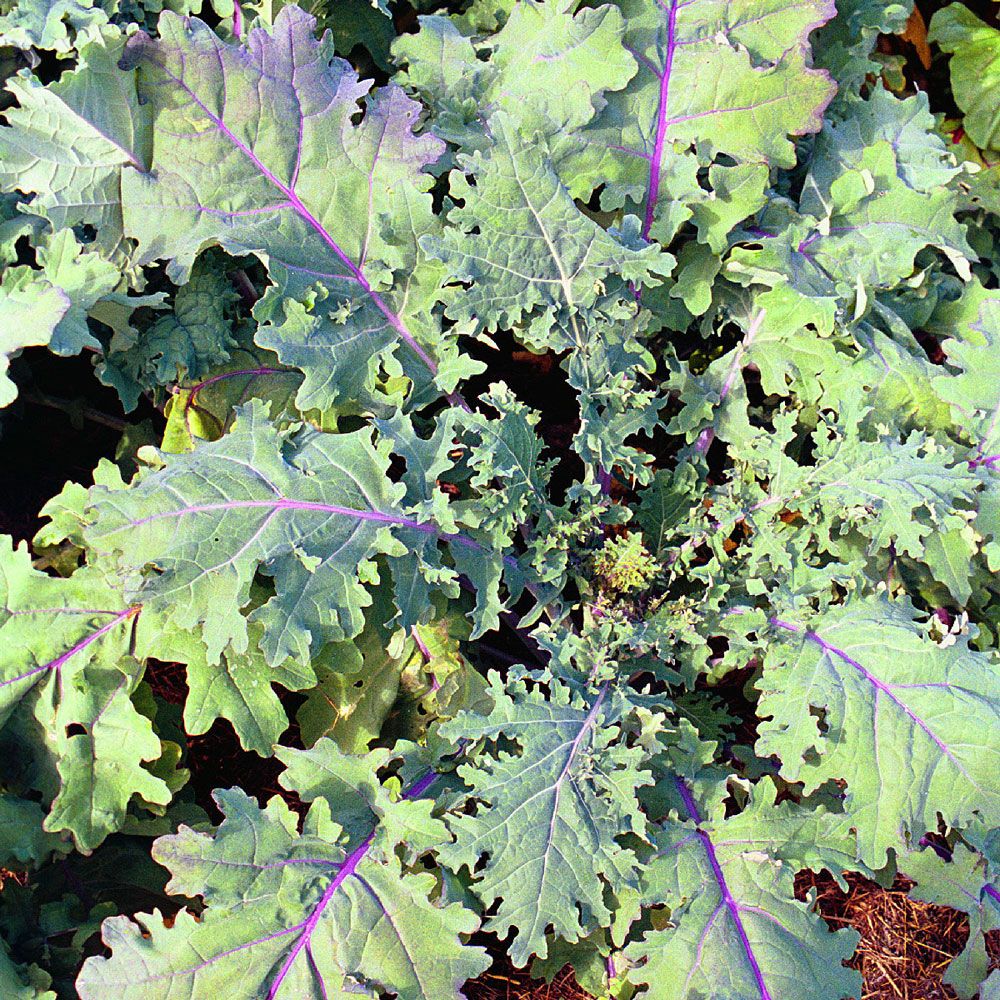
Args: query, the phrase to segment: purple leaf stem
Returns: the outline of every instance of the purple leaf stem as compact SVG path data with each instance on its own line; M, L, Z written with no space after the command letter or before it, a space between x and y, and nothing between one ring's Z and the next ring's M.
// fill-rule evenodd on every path
M669 0L669 7L665 6L663 0L656 0L667 13L667 34L664 66L660 80L660 90L657 126L647 185L646 206L642 237L648 239L654 216L655 208L659 192L661 164L668 125L667 110L673 59L677 46L676 27L678 0Z
M163 511L126 523L129 528L137 527L166 518L178 518L190 513L206 513L238 509L259 509L312 511L354 518L358 520L397 525L423 533L436 535L442 540L481 552L486 550L479 542L460 533L442 531L435 523L421 522L398 515L376 510L361 510L318 502L292 500L282 496L275 499L231 501L185 507L178 510Z
M970 460L969 463L970 468L974 469L980 466L993 467L996 463L1000 462L1000 454L976 458Z
M430 650L419 634L417 627L415 625L411 630L411 636L426 665L430 664L433 658ZM437 678L435 673L431 672L429 676L431 680L431 693L436 692L442 687Z
M0 688L10 685L38 674L52 670L59 670L63 664L75 655L88 647L119 624L138 615L141 610L141 606L132 606L115 614L114 618L96 631L91 633L58 657L44 664L33 668L18 676L0 682Z
M242 12L239 1L235 0L234 4L233 23L233 34L236 39L241 39L243 32L243 19Z
M597 469L597 480L602 494L606 496L610 494L612 478L611 471L601 466Z
M750 966L762 1000L775 1000L766 985L762 971L752 948L742 920L739 905L731 894L712 842L708 834L700 828L702 821L690 790L684 780L679 776L675 776L675 785L691 819L698 828L697 832L719 888L723 903L729 912L745 955Z
M767 311L762 308L754 317L743 340L737 349L725 381L720 392L717 407L721 407L731 390L740 368L743 357L752 344L759 331ZM695 445L695 453L704 455L710 447L715 436L715 428L710 426L701 432Z
M989 896L998 904L1000 904L1000 891L993 885L988 884L984 886L985 893Z
M349 278L358 283L388 323L411 350L423 363L434 377L438 373L437 364L417 341L400 317L390 309L379 293L373 288L361 269L351 260L326 228L303 203L294 188L294 184L285 184L261 161L252 148L242 141L225 123L222 117L213 113L199 98L184 80L170 72L163 63L156 63L163 74L185 92L205 116L226 139L248 159L257 171L287 199L287 205L315 232L340 261L348 273ZM452 392L446 397L451 404L469 411L469 407L460 394Z
M191 401L195 398L198 392L207 387L225 379L242 376L261 376L269 374L283 374L298 375L299 373L292 369L283 369L268 367L257 367L259 368L242 369L221 373L201 381L190 387L183 387L189 392Z
M374 840L376 831L374 828L369 835L352 851L341 865L337 874L323 894L315 908L301 925L301 931L268 991L267 1000L275 1000L281 987L291 968L301 951L309 946L313 932L327 906L345 880L355 873L359 865L365 858ZM438 776L436 771L430 771L411 786L402 797L406 799L415 799L420 797Z

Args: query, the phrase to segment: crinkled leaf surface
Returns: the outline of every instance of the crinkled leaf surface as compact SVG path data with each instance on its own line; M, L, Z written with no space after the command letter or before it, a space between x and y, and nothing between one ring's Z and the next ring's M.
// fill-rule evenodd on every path
M468 37L454 20L438 15L421 17L419 33L400 36L393 48L394 56L407 66L398 81L419 94L434 109L434 133L468 151L489 145L481 123L500 110L510 115L525 136L539 131L548 138L555 163L574 149L574 131L589 122L602 105L604 92L624 89L638 68L633 58L622 48L623 16L615 6L585 7L574 13L557 2L514 3L502 29L484 38ZM577 195L576 180L572 175L562 178Z
M89 0L28 0L13 5L9 11L0 16L0 45L28 49L51 50L64 56L72 52L76 35L83 31L106 24L108 20L108 13L101 4Z
M46 87L24 70L7 85L19 105L4 112L10 127L0 130L0 179L6 187L35 195L30 210L49 220L55 230L83 223L96 227L98 248L107 255L119 256L124 252L122 206L124 173L145 173L149 166L152 146L151 108L140 103L133 78L118 69L126 39L119 29L109 25L81 45L77 68L65 72L56 82Z
M790 137L820 130L823 111L836 89L827 75L808 66L807 34L834 14L833 4L819 0L793 5L753 0L738 3L629 0L621 5L626 24L625 44L639 62L639 71L624 93L608 95L608 110L585 139L588 153L592 144L611 148L608 202L620 204L624 197L643 206L643 233L666 242L709 194L698 185L695 173L723 153L740 164L773 163L789 168L796 160ZM758 172L753 183L762 195L765 174Z
M186 276L199 248L212 241L235 253L257 252L265 259L278 288L292 298L284 304L273 295L258 308L266 323L259 343L276 351L283 362L305 368L307 376L298 400L303 408L330 405L340 398L363 398L373 390L379 359L402 339L409 369L424 382L439 371L434 357L441 334L425 310L425 281L434 289L437 268L418 265L415 240L438 226L427 191L432 179L424 170L441 156L443 144L432 136L414 134L419 107L394 86L367 96L362 123L355 125L360 99L370 92L347 62L333 56L330 36L318 41L313 37L314 19L291 5L281 10L270 32L255 28L244 45L226 45L204 22L163 14L157 40L141 33L128 42L126 63L139 67L139 88L154 110L152 171L123 177L127 232L138 241L142 260L167 258L175 275ZM159 221L154 231L147 224L152 213ZM406 274L398 283L392 279L396 270Z
M226 819L209 834L185 828L156 842L153 856L171 871L170 891L203 897L207 907L200 919L182 910L169 927L158 912L137 915L141 925L124 916L106 920L103 934L113 956L88 960L76 984L81 997L90 1000L123 993L146 999L219 993L237 1000L318 1000L359 995L375 998L385 989L405 1000L460 998L460 986L488 964L483 949L463 945L460 935L473 932L478 919L459 904L437 904L428 898L436 883L433 875L404 873L392 851L373 851L370 837L344 844L341 829L331 818L340 801L322 798L312 806L299 833L295 815L276 797L263 810L247 794L235 789L215 793Z
M650 245L645 247L634 232L619 241L578 209L545 156L544 140L519 134L511 116L497 112L490 121L494 141L488 152L459 157L464 171L452 173L451 193L462 205L449 213L452 226L442 237L424 237L420 245L444 261L452 279L471 285L449 308L449 315L461 322L473 322L481 329L515 326L527 317L530 342L559 349L584 344L583 324L590 313L599 313L601 294L631 282L640 287L669 272L674 260Z
M166 619L182 629L200 626L212 663L229 647L239 655L248 649L248 621L240 611L249 603L251 583L258 568L274 581L275 594L248 617L264 626L263 652L273 666L293 655L305 658L325 642L353 638L363 627L362 611L370 602L364 584L373 579L375 555L387 554L400 559L403 576L414 567L446 585L451 574L443 571L438 542L446 543L459 568L481 582L479 628L485 628L491 618L504 561L472 537L458 532L456 524L417 520L401 506L403 488L386 478L389 456L385 443L374 443L369 429L334 436L306 430L289 437L274 429L263 406L256 404L244 409L231 432L218 441L200 444L192 453L168 457L165 468L145 475L128 491L94 489L88 542L95 550L112 555L123 570L157 566L134 592L135 599L154 602Z
M616 842L616 837L632 832L642 833L645 825L635 795L636 788L652 781L639 767L642 754L622 743L618 721L621 710L604 686L588 702L554 682L550 701L521 682L501 684L495 676L489 693L495 707L487 717L465 712L440 728L447 739L511 739L517 751L485 753L458 771L469 787L468 799L476 804L472 814L454 810L447 818L456 842L441 849L441 861L456 871L464 866L475 873L473 889L485 906L500 904L485 926L504 936L512 927L516 930L509 952L516 965L524 965L531 954L546 955L545 930L550 924L558 935L572 942L610 916L604 901L604 884L619 888L635 881L637 859ZM481 870L476 866L485 855L487 859Z

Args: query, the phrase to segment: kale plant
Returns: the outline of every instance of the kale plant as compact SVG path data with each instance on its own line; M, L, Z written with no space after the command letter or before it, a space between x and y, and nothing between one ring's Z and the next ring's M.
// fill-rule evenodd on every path
M946 977L960 998L998 996L983 939L1000 918L1000 276L1000 32L957 3L936 13L929 30L956 103L946 119L878 47L879 34L902 32L913 3L834 0L480 0L444 6L343 0L307 11L278 1L0 0L0 59L7 81L0 142L0 404L19 406L19 367L45 347L61 357L86 352L127 413L153 403L166 419L47 504L34 542L0 546L0 931L3 998L327 1000L338 997L458 998L498 951L546 976L570 963L588 990L623 1000L836 1000L861 996L853 929L831 931L794 883L802 869L915 879L914 896L967 912L972 932ZM247 752L272 760L280 788L230 787L200 796L188 745L222 718ZM182 698L167 698L161 677L179 663L187 676Z

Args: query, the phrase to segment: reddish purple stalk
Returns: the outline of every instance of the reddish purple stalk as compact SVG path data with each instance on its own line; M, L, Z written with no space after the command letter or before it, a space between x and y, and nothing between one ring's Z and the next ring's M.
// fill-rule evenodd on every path
M376 831L375 829L352 851L341 865L335 877L323 894L315 908L301 925L301 932L281 967L267 994L267 1000L275 1000L282 985L301 951L309 948L312 935L327 906L345 880L353 875L366 856L374 840ZM426 774L405 792L403 797L407 799L415 799L421 796L437 777L437 773L432 771Z
M267 367L257 367L259 368L242 369L222 373L203 380L191 387L187 387L188 396L184 405L184 422L189 434L195 436L190 425L190 410L196 405L198 393L203 389L214 384L227 379L242 376L250 376L251 379L269 374L282 375L296 375L300 374L292 369L282 369Z
M114 618L99 629L84 638L58 657L42 665L36 667L18 676L0 682L0 688L10 685L38 674L52 670L59 670L62 665L78 653L84 650L122 622L138 615L141 610L141 606L132 606L115 614ZM108 612L93 612L103 614Z
M741 917L739 905L732 895L717 857L714 845L707 833L700 829L701 818L690 790L682 778L677 776L674 783L691 819L698 828L696 832L704 850L719 888L723 903L730 915L754 978L762 1000L774 1000L767 986L758 961L754 953Z
M367 511L317 502L292 500L282 497L266 500L230 501L185 507L178 510L163 511L129 522L127 527L135 527L166 518L179 517L192 513L207 513L237 509L259 509L312 511L354 518L358 520L397 525L424 533L437 535L440 539L482 552L484 547L473 539L459 533L442 531L436 524L418 521L398 515L375 510Z
M988 884L984 886L986 894L992 898L996 903L1000 904L1000 891L993 885Z
M216 383L230 378L242 376L261 376L269 374L278 374L299 375L296 371L289 369L283 369L268 367L253 368L236 370L222 373L203 380L190 387L185 387L189 394L189 404L194 400L198 392L205 388Z
M676 27L678 0L669 0L669 8L664 6L662 0L657 0L667 12L667 36L663 70L660 79L660 88L657 127L647 184L646 205L642 234L645 239L649 238L659 192L661 166L668 125L667 111L673 60L677 46Z

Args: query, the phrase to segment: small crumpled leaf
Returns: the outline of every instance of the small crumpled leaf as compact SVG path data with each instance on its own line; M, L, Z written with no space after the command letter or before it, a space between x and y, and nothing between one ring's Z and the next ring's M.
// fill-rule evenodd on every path
M230 351L237 343L234 330L233 307L239 297L230 280L226 261L217 250L200 256L195 264L189 281L178 288L173 298L173 308L156 319L131 342L122 337L113 338L105 358L101 376L104 382L134 382L139 390L172 383L183 377L192 380L200 379L230 358Z
M503 937L512 929L516 931L508 952L516 966L524 966L532 955L546 957L546 928L551 924L557 936L573 942L612 919L603 894L608 885L613 891L636 882L638 859L615 839L630 832L642 835L646 826L636 798L636 789L653 781L641 768L644 752L626 744L620 726L622 706L605 685L587 701L560 682L551 680L549 696L509 676L505 684L494 674L489 692L495 706L488 716L465 712L439 728L446 740L512 740L517 750L485 751L458 771L470 789L446 818L456 842L440 849L440 861L456 872L465 866L473 875L472 889L487 909L500 902L485 926ZM472 813L461 809L465 801L476 804Z
M16 389L5 374L9 357L26 346L45 346L60 356L76 355L87 348L100 349L101 343L88 331L87 311L121 282L121 275L117 267L82 247L71 230L67 229L50 236L37 250L39 269L23 266L7 268L0 287L0 406L8 405L16 397Z
M867 78L881 74L883 65L878 59L876 49L880 35L898 35L904 32L914 9L914 0L836 0L837 15L817 32L814 39L814 48L817 64L830 72L840 85L832 109L850 103L851 108Z
M48 988L51 984L51 978L37 966L33 965L27 968L19 966L11 959L5 942L0 941L0 994L7 1000L57 1000L57 994Z
M616 6L584 7L575 13L552 0L514 4L502 29L484 38L466 36L453 19L438 15L419 17L420 31L399 36L392 49L397 61L406 67L396 79L417 94L434 109L433 132L468 153L489 146L488 132L482 122L500 111L510 115L523 135L538 133L546 136L557 171L560 159L575 149L575 132L592 119L602 106L604 92L623 89L636 73L636 61L622 48L623 18ZM574 196L583 194L577 174L569 173L562 178Z

